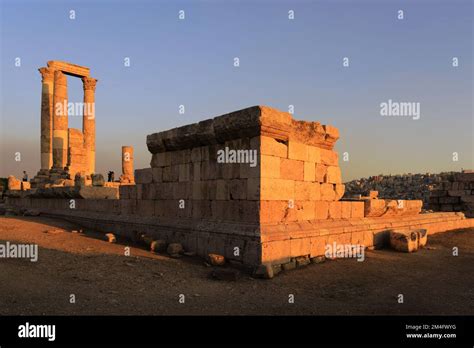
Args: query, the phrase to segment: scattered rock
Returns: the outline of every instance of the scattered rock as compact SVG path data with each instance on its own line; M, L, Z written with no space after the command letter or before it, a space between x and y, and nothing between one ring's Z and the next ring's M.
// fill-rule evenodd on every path
M116 238L114 234L112 233L108 233L106 234L105 235L105 236L107 239L109 243L116 243Z
M273 270L273 274L276 275L277 275L282 271L282 267L281 264L275 264L273 265L272 266Z
M418 229L417 231L418 235L418 239L419 245L418 243L419 248L422 248L426 246L427 242L427 236L428 238L427 230L425 229Z
M418 235L417 231L411 230L398 230L394 231L390 231L390 246L395 250L405 252L413 252L418 250Z
M171 255L179 254L183 252L183 248L181 244L179 243L170 243L167 248L167 253Z
M215 268L211 273L211 277L218 280L231 281L235 281L237 280L239 276L239 272L238 271L234 269L222 268Z
M311 262L314 263L318 264L320 263L324 263L326 259L325 256L317 256L312 258L311 257Z
M225 264L225 260L224 256L217 254L208 254L208 259L211 265L217 266L221 266Z
M272 265L267 264L263 264L258 266L257 266L254 272L254 276L258 277L259 278L270 279L274 277L274 274Z
M296 260L296 266L298 267L302 267L307 265L311 262L310 261L309 257L305 256L299 256L301 257L296 257L295 262Z
M166 241L162 240L153 240L150 244L150 249L151 251L156 253L160 252L165 252L167 248L167 244Z
M282 269L286 271L291 270L296 268L296 261L292 259L291 261L290 259L290 262L283 264L282 265Z

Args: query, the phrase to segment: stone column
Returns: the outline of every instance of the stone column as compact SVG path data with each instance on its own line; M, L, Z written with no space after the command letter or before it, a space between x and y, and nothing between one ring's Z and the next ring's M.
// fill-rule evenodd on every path
M67 105L68 101L67 90L67 76L60 71L55 71L54 76L53 112L53 144L52 148L53 152L53 167L63 169L67 164L68 160L68 126Z
M133 147L131 146L122 146L122 174L121 178L126 179L130 182L134 182L134 164Z
M41 109L41 134L40 138L41 158L41 169L46 170L50 170L53 164L52 153L53 114L53 99L54 77L54 70L50 68L45 67L38 69L42 76L42 86Z
M91 174L95 172L95 92L96 84L98 80L93 78L83 77L84 100L83 123L84 147L86 151L86 155L88 164L88 173L86 174Z

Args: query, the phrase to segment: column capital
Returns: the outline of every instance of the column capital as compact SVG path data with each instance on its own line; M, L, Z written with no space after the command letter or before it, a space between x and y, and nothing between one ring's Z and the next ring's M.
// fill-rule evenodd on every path
M47 67L43 67L38 69L42 76L42 81L43 83L47 81L49 82L50 81L52 82L54 80L54 76L55 70L51 68Z
M83 83L83 87L84 91L89 90L95 91L97 81L98 81L97 79L88 77L83 77L82 79Z

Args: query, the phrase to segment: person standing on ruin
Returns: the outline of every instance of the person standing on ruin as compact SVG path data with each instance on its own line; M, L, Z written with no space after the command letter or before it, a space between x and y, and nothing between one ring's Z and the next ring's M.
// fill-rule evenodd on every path
M108 182L114 182L114 171L109 171L108 174Z
M25 182L29 181L28 180L28 175L26 171L23 171L23 179L21 179Z

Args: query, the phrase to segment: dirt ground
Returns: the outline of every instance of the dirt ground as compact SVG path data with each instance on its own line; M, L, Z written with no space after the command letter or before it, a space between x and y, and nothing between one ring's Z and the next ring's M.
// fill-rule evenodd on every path
M237 281L221 281L208 277L212 270L199 257L184 257L177 259L152 253L140 246L131 246L131 256L124 256L124 247L128 245L126 240L111 244L101 239L101 235L92 233L83 234L70 232L80 227L61 221L39 217L0 217L0 242L35 243L39 244L39 260L35 263L25 259L0 259L0 315L231 315L337 315L403 314L474 315L474 228L429 236L428 248L412 254L399 253L389 250L367 251L365 262L358 262L354 259L329 261L282 273L270 280L254 279L244 272ZM404 304L397 303L398 294L404 294ZM459 256L451 255L454 246L459 247ZM179 294L185 294L185 303L179 303ZM294 303L289 303L289 294L294 295ZM75 295L75 303L70 303L71 294Z

